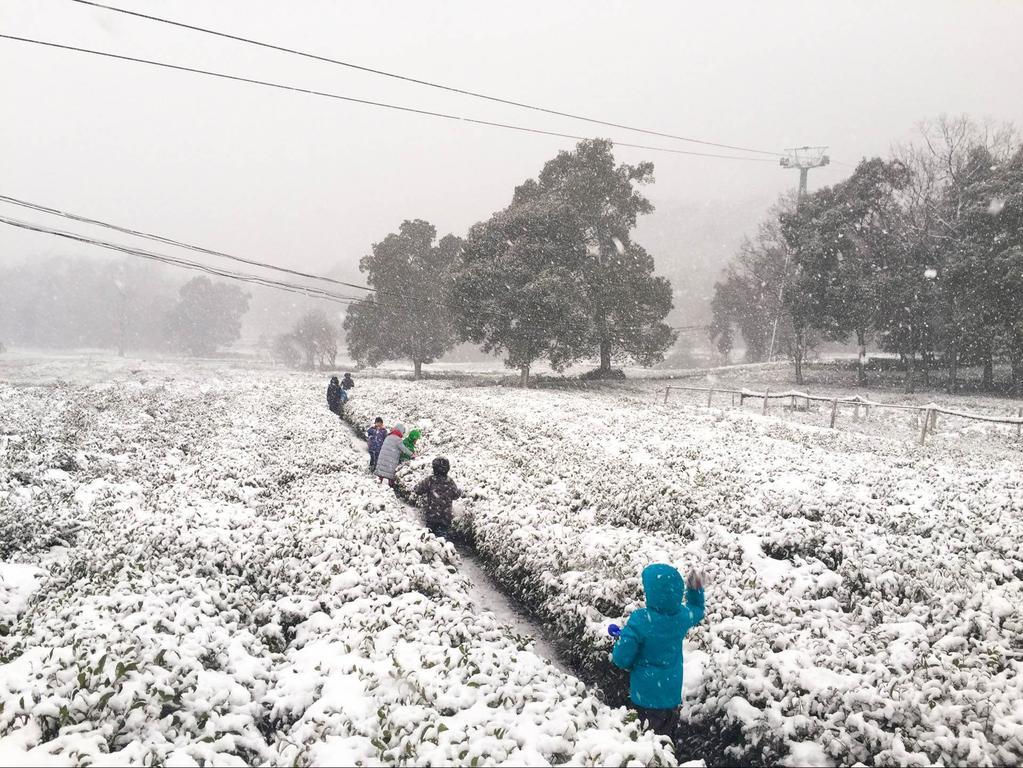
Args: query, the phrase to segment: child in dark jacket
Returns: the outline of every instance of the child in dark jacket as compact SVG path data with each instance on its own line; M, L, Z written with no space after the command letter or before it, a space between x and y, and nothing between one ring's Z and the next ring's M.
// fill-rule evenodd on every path
M375 470L380 450L388 432L381 417L376 417L372 426L366 428L366 436L370 460L369 469L371 473Z
M462 496L461 490L448 476L450 469L450 462L445 457L436 457L432 463L433 474L425 478L416 485L412 491L423 499L422 504L426 524L438 535L447 536L452 522L452 502Z
M340 417L342 413L343 399L342 400L343 391L337 377L333 376L330 380L327 390L326 395L327 404L330 411Z
M664 564L651 564L644 569L642 576L646 607L632 612L615 645L611 662L630 673L630 698L640 717L650 729L674 740L678 721L683 679L683 638L687 631L704 618L704 593L702 575L693 572L685 586L685 603L683 603L683 579L674 567Z

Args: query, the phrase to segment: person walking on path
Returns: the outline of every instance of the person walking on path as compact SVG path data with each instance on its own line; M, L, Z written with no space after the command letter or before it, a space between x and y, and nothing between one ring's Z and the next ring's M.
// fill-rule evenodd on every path
M631 613L613 649L612 663L630 673L630 699L642 721L653 731L675 741L683 683L683 638L688 630L702 621L705 613L703 579L698 572L691 573L684 591L682 575L673 567L666 564L650 564L643 570L642 577L646 606Z
M375 473L382 480L386 479L391 487L395 486L396 471L402 456L412 456L412 451L406 447L403 441L405 430L404 424L399 423L394 426L381 445L376 464Z
M347 399L339 383L337 376L332 376L327 388L326 395L327 404L330 411L340 417L342 413L343 402Z
M447 537L452 523L452 502L462 496L461 489L449 478L450 462L446 457L436 457L432 463L433 474L423 479L414 487L413 492L422 499L421 503L426 524L435 534Z
M381 417L376 417L372 426L366 428L366 436L370 460L370 472L374 471L376 467L379 454L382 446L387 436L388 432Z

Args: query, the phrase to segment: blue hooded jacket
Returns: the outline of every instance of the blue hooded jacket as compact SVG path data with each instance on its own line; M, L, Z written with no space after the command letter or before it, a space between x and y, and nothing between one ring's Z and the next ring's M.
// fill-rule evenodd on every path
M685 589L683 578L674 567L664 564L650 564L644 570L642 576L646 607L632 612L613 650L612 660L615 665L630 672L630 698L636 706L652 709L674 708L680 705L683 677L683 638L687 631L701 621L704 615L704 589ZM685 604L681 601L685 592Z

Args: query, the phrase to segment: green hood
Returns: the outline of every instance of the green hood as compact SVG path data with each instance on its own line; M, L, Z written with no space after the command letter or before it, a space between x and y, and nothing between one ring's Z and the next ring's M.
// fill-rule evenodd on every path
M643 570L642 579L647 608L657 613L667 615L674 615L680 612L685 591L684 580L676 568L666 564L650 564Z
M406 442L415 443L422 435L422 431L417 428L411 430L405 438Z

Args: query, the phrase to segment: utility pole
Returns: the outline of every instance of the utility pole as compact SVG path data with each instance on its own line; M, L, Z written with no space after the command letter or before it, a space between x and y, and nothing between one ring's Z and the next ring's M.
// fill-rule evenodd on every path
M797 196L797 210L807 192L808 171L813 168L823 167L830 163L830 157L826 154L827 146L787 148L788 156L782 157L779 162L782 168L798 168L800 175ZM784 284L789 258L788 250L786 250L781 283L779 287L778 307L773 325L769 356L769 361L773 361L777 330L780 316L783 297Z

